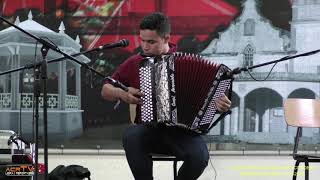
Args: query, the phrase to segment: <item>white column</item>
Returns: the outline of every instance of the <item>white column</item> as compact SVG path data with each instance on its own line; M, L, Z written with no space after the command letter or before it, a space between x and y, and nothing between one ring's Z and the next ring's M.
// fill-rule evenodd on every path
M262 128L263 132L270 132L270 109L267 109L264 114L263 117L263 124Z
M231 135L236 135L238 133L239 123L239 107L236 107L232 109L231 120Z
M259 116L256 112L255 115L255 132L259 132ZM250 118L251 118L251 117L250 116Z
M76 95L78 99L78 108L80 111L81 107L81 71L80 67L82 67L78 64L75 65L76 73Z
M245 106L244 97L240 97L239 112L238 114L239 118L238 117L239 121L239 131L242 131L243 133L244 127L244 110Z
M19 76L20 72L15 72L11 74L11 109L18 109L19 89ZM18 55L19 48L16 48L15 51L14 55L13 53L11 68L12 69L18 68L20 63L19 62L19 53Z
M231 127L230 128L231 123L230 122L231 116L229 115L227 115L224 120L224 135L230 135L230 131Z
M58 72L59 76L58 81L58 87L59 87L58 91L59 97L59 107L57 107L61 110L65 110L66 106L65 105L65 101L67 93L67 81L66 76L67 78L66 65L66 61L60 61L59 64Z

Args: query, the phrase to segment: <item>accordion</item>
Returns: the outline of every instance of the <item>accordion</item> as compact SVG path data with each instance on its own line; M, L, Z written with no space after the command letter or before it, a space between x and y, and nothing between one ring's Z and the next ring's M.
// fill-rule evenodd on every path
M142 97L141 114L142 123L165 123L165 125L182 127L200 134L207 133L215 121L214 115L218 113L215 101L224 94L231 95L231 91L232 77L227 75L231 70L226 66L222 64L216 64L208 61L199 55L180 53L175 53L171 54L152 57L146 57L141 61L139 69L140 87L140 91L145 95Z

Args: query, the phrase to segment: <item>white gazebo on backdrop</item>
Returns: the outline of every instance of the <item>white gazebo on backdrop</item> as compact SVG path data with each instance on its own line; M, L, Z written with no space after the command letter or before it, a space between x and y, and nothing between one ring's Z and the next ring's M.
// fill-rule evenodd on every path
M81 103L81 82L80 65L67 59L65 60L48 64L48 134L49 140L69 139L81 135L83 130ZM32 69L22 71L0 76L0 129L6 129L21 132L23 136L31 137L33 129L33 113L34 105L33 84L34 78ZM36 41L13 27L8 28L0 31L0 71L2 72L24 66L41 60L42 56L40 50L42 44L36 43ZM16 18L15 24L25 30L39 37L48 39L62 50L68 54L73 54L79 52L81 47L79 37L74 40L64 32L65 28L63 22L61 22L58 33L51 30L34 21L30 11L26 21L20 22L19 17ZM40 118L39 130L41 135L43 131L43 118L42 110L43 100L40 96ZM47 59L50 60L61 57L61 55L49 49ZM82 55L77 57L78 60L86 63L91 62L86 56Z

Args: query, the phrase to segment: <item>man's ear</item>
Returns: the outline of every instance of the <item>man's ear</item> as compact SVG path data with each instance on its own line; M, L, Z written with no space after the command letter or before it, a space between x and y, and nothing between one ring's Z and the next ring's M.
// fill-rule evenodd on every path
M165 43L168 43L170 40L170 34L166 34L164 37Z

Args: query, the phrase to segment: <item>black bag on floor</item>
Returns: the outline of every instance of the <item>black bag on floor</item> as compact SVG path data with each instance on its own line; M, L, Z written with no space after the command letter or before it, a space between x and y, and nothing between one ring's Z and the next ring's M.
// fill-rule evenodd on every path
M68 166L60 165L58 166L50 172L49 176L49 180L82 180L86 178L89 180L90 180L90 175L91 175L90 171L86 168L82 166L78 165L70 165Z

